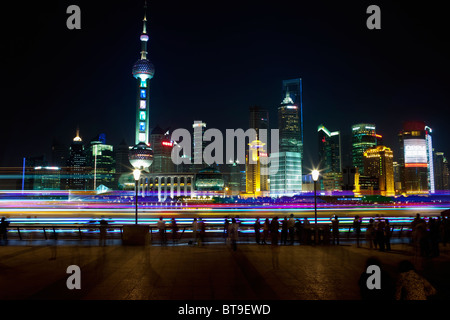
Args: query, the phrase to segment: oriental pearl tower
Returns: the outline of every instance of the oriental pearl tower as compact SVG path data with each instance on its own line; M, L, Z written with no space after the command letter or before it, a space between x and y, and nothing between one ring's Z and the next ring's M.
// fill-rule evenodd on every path
M149 39L147 32L147 23L146 12L147 6L145 2L144 9L143 29L140 37L141 45L140 59L138 59L132 68L132 74L135 79L137 79L137 92L136 115L135 146L130 149L129 156L129 160L131 164L135 169L148 171L149 168L153 161L153 152L148 142L149 140L149 84L154 74L154 66L147 58L147 43Z

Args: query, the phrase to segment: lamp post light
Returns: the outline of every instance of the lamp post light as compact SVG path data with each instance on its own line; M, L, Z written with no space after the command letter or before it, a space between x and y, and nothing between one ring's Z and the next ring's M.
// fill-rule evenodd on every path
M138 222L138 184L141 173L141 171L140 169L136 169L133 171L133 175L135 180L135 209L136 207L135 214L135 223L137 226Z
M312 176L314 183L314 202L315 220L315 243L318 243L318 235L317 216L317 195L316 197L317 191L317 183L319 176L319 171L317 170L313 170L312 172Z

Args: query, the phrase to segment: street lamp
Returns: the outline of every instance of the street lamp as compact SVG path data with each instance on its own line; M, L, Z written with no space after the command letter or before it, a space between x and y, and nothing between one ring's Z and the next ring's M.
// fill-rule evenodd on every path
M140 169L136 169L133 171L133 175L135 180L135 192L136 190L135 199L135 205L136 209L135 214L135 223L137 226L138 222L138 182L141 174L141 170Z
M311 174L312 174L312 178L314 182L314 197L315 223L315 242L318 243L318 235L317 216L317 195L316 197L317 189L317 183L319 176L319 171L317 170L313 170Z

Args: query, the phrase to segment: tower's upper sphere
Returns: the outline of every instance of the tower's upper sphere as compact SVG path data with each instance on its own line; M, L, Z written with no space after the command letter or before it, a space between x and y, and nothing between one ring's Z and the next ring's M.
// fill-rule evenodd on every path
M149 60L145 59L139 59L134 65L132 69L132 73L135 78L152 78L154 74L154 67L152 63Z
M130 149L129 154L129 160L132 166L136 169L142 169L147 170L148 167L150 167L153 161L153 150L144 143L142 142Z

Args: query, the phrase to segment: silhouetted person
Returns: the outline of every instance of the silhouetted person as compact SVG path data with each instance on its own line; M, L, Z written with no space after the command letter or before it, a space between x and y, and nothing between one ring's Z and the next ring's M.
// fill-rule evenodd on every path
M228 234L230 239L232 250L235 251L237 250L238 231L238 225L235 218L232 218L232 221L230 225L229 224Z
M226 241L228 238L228 232L229 224L229 220L226 218L224 222L224 237Z
M165 244L166 243L165 228L165 220L164 222L163 217L160 217L158 222L157 223L157 228L158 228L161 241L161 244Z
M333 240L333 244L335 244L339 245L339 222L338 217L339 216L335 215L333 220L332 221L332 230Z
M281 225L281 242L284 246L285 245L287 244L288 230L288 222L287 217L284 217L284 218Z
M272 245L278 245L279 237L279 226L278 217L274 217L271 222L270 226L271 242Z
M288 222L288 228L289 236L291 244L292 245L294 244L295 238L295 221L294 216L295 215L291 214L289 219Z
M254 226L255 240L257 244L260 244L260 231L261 225L259 219L259 217L257 217L255 221Z
M371 250L374 246L374 238L375 234L374 225L374 220L371 218L366 228L365 237L369 247Z
M194 218L193 220L192 227L193 237L192 244L196 244L197 243L197 239L198 225L197 218Z
M374 257L369 257L366 262L365 268L360 277L358 283L360 290L361 300L394 300L394 282L391 276L384 269L379 259ZM373 265L378 266L380 270L380 289L374 288L370 289L367 282L371 282L372 278L374 274L373 271L367 272L368 267Z
M266 244L266 240L268 239L270 230L270 223L268 218L266 218L264 223L263 226L263 235L262 244Z
M179 229L177 224L175 218L172 218L171 229L172 227L172 239L173 243L176 243L178 240L178 231Z
M376 241L379 247L379 251L385 251L385 223L383 220L379 220L376 226L376 231L375 238L376 236Z
M6 217L2 217L0 224L0 239L4 241L4 242L6 245L8 240L7 237L8 229L10 222L6 220Z
M356 235L357 247L360 247L360 242L361 226L362 222L360 217L357 214L353 222L353 229Z
M404 260L399 263L399 270L400 274L396 284L395 299L398 300L427 300L428 296L436 294L436 290L425 278L421 276L416 272L414 267L412 263L408 260Z
M102 218L99 223L100 225L99 229L100 233L100 236L99 243L101 246L105 246L106 244L107 224L108 225L107 221L102 217Z
M391 251L391 245L390 241L392 236L391 226L388 219L386 219L385 222L385 230L384 237L385 247L386 251Z

